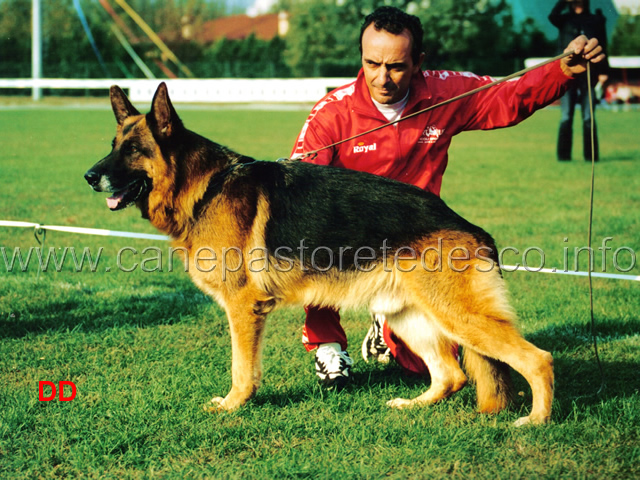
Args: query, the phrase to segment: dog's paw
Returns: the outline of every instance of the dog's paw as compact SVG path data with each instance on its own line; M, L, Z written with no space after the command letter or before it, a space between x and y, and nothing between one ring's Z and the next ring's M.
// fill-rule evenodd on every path
M400 409L407 408L412 406L415 404L411 400L399 398L398 398L387 401L387 405L390 407Z
M545 424L549 422L549 417L544 417L538 418L531 415L520 418L514 422L514 427L520 427L526 425L540 425Z
M224 403L224 398L220 397L214 397L210 403L203 406L203 408L206 412L211 413L226 411L228 410Z
M522 417L515 421L513 425L516 427L520 427L531 423L529 417Z

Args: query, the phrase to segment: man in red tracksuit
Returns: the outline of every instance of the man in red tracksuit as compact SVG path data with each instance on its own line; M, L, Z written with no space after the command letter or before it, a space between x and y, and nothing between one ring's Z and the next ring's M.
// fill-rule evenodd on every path
M604 58L597 40L579 36L569 46L575 54L531 72L518 79L503 83L482 92L320 152L303 160L322 165L330 165L372 173L414 185L439 195L443 176L448 160L448 150L453 136L465 130L492 129L514 125L560 97L572 83L574 77L585 71L587 61L598 62ZM365 18L361 31L360 45L363 67L354 82L332 91L315 105L302 129L292 153L294 158L405 116L491 82L492 78L451 71L421 71L423 31L419 19L392 7L381 7ZM308 306L302 341L309 351L316 349L316 373L326 386L342 386L349 378L349 368L353 362L346 351L347 341L337 310ZM374 313L373 322L362 348L364 359L373 358L386 362L392 354L401 366L421 374L427 371L425 364L392 334L382 316Z

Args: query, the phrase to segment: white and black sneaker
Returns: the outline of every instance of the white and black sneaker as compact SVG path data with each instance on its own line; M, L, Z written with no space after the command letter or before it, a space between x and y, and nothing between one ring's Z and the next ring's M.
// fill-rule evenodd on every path
M367 364L371 358L372 359L384 364L390 363L391 358L391 352L384 339L383 334L383 325L386 317L382 314L372 314L372 324L367 334L364 339L362 346L362 355Z
M316 373L321 384L328 388L342 389L350 380L350 368L353 364L353 360L346 351L342 351L339 343L327 343L319 346L316 351L315 362Z

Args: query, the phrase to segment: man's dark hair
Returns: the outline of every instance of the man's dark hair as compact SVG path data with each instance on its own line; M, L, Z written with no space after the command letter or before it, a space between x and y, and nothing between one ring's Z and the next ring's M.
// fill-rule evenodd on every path
M412 49L411 54L414 64L418 62L422 52L423 32L422 26L419 18L413 15L408 14L395 7L383 6L366 16L362 25L360 33L360 51L362 55L362 37L366 28L373 23L376 30L384 30L395 35L399 35L405 28L410 32L412 39Z

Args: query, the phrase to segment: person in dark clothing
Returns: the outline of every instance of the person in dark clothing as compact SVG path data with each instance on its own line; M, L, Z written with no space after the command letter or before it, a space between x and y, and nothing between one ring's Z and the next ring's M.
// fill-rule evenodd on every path
M606 52L606 35L605 18L600 9L595 14L591 13L589 7L589 0L559 0L554 7L548 17L550 21L559 31L558 39L561 50L575 37L582 34L590 38L595 37ZM583 152L585 160L591 161L592 156L591 133L591 117L587 76L583 75L566 93L561 100L561 118L558 136L557 157L559 161L571 161L574 113L576 105L580 103L583 126ZM606 74L604 70L592 71L592 92L594 101L593 106L595 111L595 96L594 89L598 75ZM599 160L599 152L596 126L594 117L594 149L595 159Z

